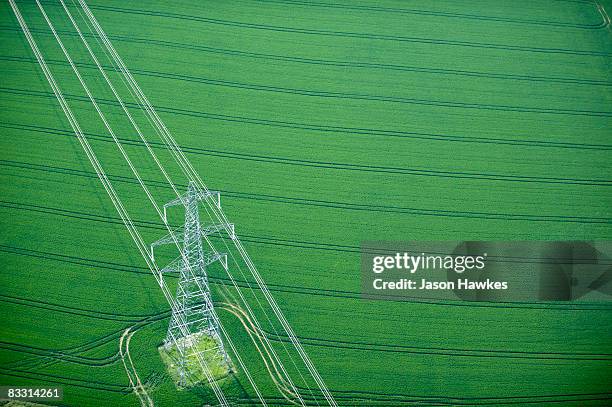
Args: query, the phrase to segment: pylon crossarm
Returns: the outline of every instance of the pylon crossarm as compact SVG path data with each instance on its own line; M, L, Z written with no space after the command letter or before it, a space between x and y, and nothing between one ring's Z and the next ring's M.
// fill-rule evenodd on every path
M207 236L224 230L227 230L229 235L231 239L235 238L234 224L230 223L224 223L222 224L215 224L207 226L203 228L202 227L201 233L203 236Z
M164 204L163 208L164 220L167 221L167 208L179 205L185 205L186 199L185 194L182 194L182 195L165 204Z
M163 273L179 273L183 265L183 262L182 257L178 257L175 259L166 266L160 271Z
M190 182L187 192L164 206L164 215L167 207L183 205L185 210L185 220L183 226L175 229L151 245L152 254L156 246L178 243L180 255L162 269L163 273L177 273L179 277L176 289L175 299L177 306L172 313L166 337L166 343L176 344L177 349L184 349L176 364L180 379L178 384L185 386L187 377L191 374L188 359L187 345L198 340L202 334L211 338L201 338L211 343L206 346L221 356L227 370L231 372L231 362L226 352L219 331L219 326L211 296L206 270L207 266L218 260L227 271L228 261L226 253L219 253L213 248L209 251L203 249L202 245L207 235L219 232L226 231L234 238L234 225L229 223L215 224L204 227L200 224L199 209L199 201L205 200L213 206L219 204L219 192L200 191L194 182Z
M184 205L185 201L186 203L186 199L185 195L187 194L181 194L181 195L165 204L164 205L166 208L179 205Z
M155 242L151 244L151 256L154 260L154 248L161 245L172 244L176 242L181 243L184 241L183 230L182 226L174 230L173 232L169 233L160 239Z
M198 199L201 200L205 200L210 197L214 197L215 201L215 205L220 209L221 208L220 197L220 192L218 191L213 191L210 190L206 191L200 191L198 195Z
M206 253L205 256L205 265L207 266L215 262L215 261L219 261L221 263L225 270L227 270L228 266L227 265L227 254L225 253L218 253L210 254Z

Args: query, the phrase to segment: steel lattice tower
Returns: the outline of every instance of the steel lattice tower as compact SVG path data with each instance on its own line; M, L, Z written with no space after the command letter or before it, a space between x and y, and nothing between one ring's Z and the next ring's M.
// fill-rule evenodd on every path
M200 335L206 335L216 341L216 347L208 349L204 352L218 352L231 370L231 363L223 345L217 320L214 316L213 304L208 283L207 266L218 260L227 271L227 254L204 250L202 241L205 236L224 230L230 230L234 239L233 224L202 226L199 214L199 205L202 200L212 197L216 200L216 204L220 209L220 196L218 192L210 191L206 193L200 192L194 183L190 182L186 193L172 201L164 205L164 218L168 207L181 205L185 207L184 225L151 245L152 255L156 246L179 243L182 254L161 270L162 274L175 273L179 275L175 299L177 307L173 310L164 344L167 349L176 345L180 358L176 361L180 379L178 384L185 385L188 374L188 357L193 355L193 345Z

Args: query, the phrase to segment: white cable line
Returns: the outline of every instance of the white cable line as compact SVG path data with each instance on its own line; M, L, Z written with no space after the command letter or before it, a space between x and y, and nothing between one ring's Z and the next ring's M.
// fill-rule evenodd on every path
M144 95L127 69L124 64L122 67L122 62L119 57L114 50L114 49L108 40L103 32L100 32L101 28L97 23L97 22L91 13L87 11L89 10L84 8L87 6L83 6L84 2L80 2L83 7L85 12L87 13L90 20L93 18L92 24L96 25L96 30L101 38L106 43L109 50L113 55L113 57L119 59L118 63L122 71L127 71L126 76L132 87L135 86L134 90L138 96L142 101L145 105L146 109L152 117L152 120L158 125L155 127L159 127L161 131L160 137L167 143L172 143L168 147L171 152L177 153L177 148L180 153L180 150L173 141L172 139L168 140L165 135L168 131L163 124L150 105L148 101ZM195 178L191 175L190 177L190 169L185 167L185 166L182 162L181 157L174 154L179 165L183 170L188 177L193 180ZM295 387L296 386L292 386L295 392L299 393ZM296 367L300 376L302 376L300 370ZM283 347L286 347L286 344L283 342L281 342ZM308 383L304 380L305 385L309 388ZM272 327L275 331L276 329L270 321ZM287 376L290 382L291 380L288 374ZM252 314L254 319L256 320L256 317ZM258 297L255 297L257 300L259 303ZM244 304L250 308L247 303ZM291 355L288 353L291 359L292 359ZM206 202L209 204L210 206L210 202ZM233 256L230 250L230 254ZM238 263L237 263L240 269L241 269ZM265 340L268 340L267 336ZM277 335L280 336L278 333L277 331ZM246 280L249 285L248 280Z
M166 179L176 194L180 199L181 195L152 150L149 144L118 94L92 50L82 34L80 29L65 4L63 0L60 1L73 26L87 49L89 54L103 76L106 82L116 98L143 142L154 159ZM261 402L265 407L265 401L246 366L243 362L234 345L233 342L223 327L218 318L215 318L219 326L226 337L230 347L236 356L239 363ZM165 224L167 220L164 212L162 220ZM217 317L215 313L213 317Z
M291 341L328 402L332 407L337 405L318 372L312 363L285 317L267 288L254 264L238 238L234 238L233 241L241 256L257 282L273 310L276 316L281 323ZM151 112L155 120L159 125L169 142L171 151L177 152L176 153L186 169L188 177L196 182L205 193L209 192L207 188L184 155L155 111L144 94L142 94L144 102ZM88 7L83 0L79 0L79 2L94 25L100 36L103 40L108 40L103 32L98 31L99 26ZM216 205L210 202L209 196L207 202L210 208L215 214L222 224L228 224L225 214L220 209L217 211ZM130 78L131 74L127 71ZM226 231L230 234L229 230Z
M68 9L63 0L59 0L77 33L100 72L114 95L134 128L150 154L166 179L176 194L180 197L180 192L176 189L174 184L164 168L159 161L155 153L142 133L139 127L135 121L106 74L104 70L101 66L97 58L87 42L69 10Z
M142 105L140 101L138 99L141 99L144 95L140 89L139 86L138 88L133 88L134 86L138 86L132 78L126 76L127 80L131 83L128 84L135 90L133 91L139 94L136 96L132 92L129 87L127 88L135 99L138 97L138 98L137 100L142 109L148 112L150 110L146 108L147 107ZM254 321L256 321L258 325L259 325L258 321L251 309L248 303L243 297L239 287L237 285L233 279L233 277L229 273L228 271L228 275L229 275L232 282L239 294L242 298L244 302L245 305L249 311ZM282 363L278 357L275 350L274 349L270 343L270 346L275 357L281 367L282 370L284 370L288 380L295 393L300 393L298 391L293 384L290 377L286 372ZM154 120L158 123L159 123L155 118L155 116L150 116L153 118L150 121L151 125L155 127L158 132L158 133L162 139L162 141L164 137L162 132L160 135L159 125L151 121ZM178 165L181 166L181 167L186 174L187 175L187 171L181 163L180 158L176 157L175 156L175 160L177 160ZM230 251L228 246L228 250L230 254L238 266L241 271L241 268L239 264L235 259L232 252ZM106 45L108 49L110 44L111 50L110 48L108 52L114 52L114 48L112 48L112 43L111 45L110 43ZM209 246L215 250L214 247L211 242L207 239L206 239ZM269 318L270 317L267 317L273 329L276 330L276 329ZM125 66L118 68L122 71L127 68ZM245 279L247 283L251 289L250 284L246 278L245 276ZM264 335L265 340L269 343L269 339L265 336ZM281 342L283 347L286 347L285 343ZM296 369L298 369L298 374L299 372L301 376L301 373L297 367L296 365ZM262 305L262 310L265 314L265 311ZM259 303L259 300L257 296L256 295L256 299ZM106 40L101 36L102 41ZM223 242L226 246L227 248L227 245L224 240ZM308 386L307 382L305 382L306 386ZM304 406L304 403L302 399L302 403ZM148 115L151 115L150 111ZM298 397L301 398L299 394L298 395ZM280 336L278 333L277 331L277 335ZM289 355L291 359L291 355L289 354ZM127 87L128 85L127 83L126 85ZM172 147L168 148L172 149ZM98 34L101 35L99 32ZM115 56L112 57L115 58Z
M132 162L122 146L108 122L104 114L99 107L95 99L83 79L66 49L63 44L40 2L36 0L36 3L40 10L54 37L61 49L68 62L80 83L101 119L104 125L113 139L119 150L145 192L147 196L160 216L161 218L163 216L158 204L156 202L152 196L148 188L144 183L139 173L132 164Z
M270 349L282 372L286 377L286 381L281 375L281 380L285 381L291 388L291 389L302 405L305 405L300 393L278 356L266 333L262 328L258 320L234 279L233 275L228 270L227 274L233 284L237 289L238 294L242 301L246 305L247 312L252 319L258 330L262 333L262 337ZM280 335L272 322L258 296L255 292L248 279L242 270L242 268L222 236L221 239L226 248L247 286L253 295L262 312L263 312L271 327L279 338ZM293 365L296 369L307 389L313 397L315 402L319 405L307 382L289 352L285 343L281 341L281 345L289 357ZM207 244L212 245L212 242L206 237ZM208 216L212 218L206 206L205 207Z
M106 120L103 114L98 107L96 103L73 63L69 55L64 47L53 26L40 4L37 0L37 3L41 11L55 38L58 42L61 48L74 71L97 111L104 123L107 129L112 136L121 151L123 156L129 164L132 171L139 181L152 202L161 218L165 223L164 217L155 202L152 198L146 187L142 182L138 173L131 163L128 157L123 150L121 145L118 141L113 132L112 129Z
M120 215L129 232L163 292L172 309L176 309L176 305L172 296L165 285L160 272L155 264L151 262L145 245L128 214L103 170L103 169L92 150L70 108L65 100L61 91L49 69L32 36L14 0L8 0L15 14L23 32L39 63L47 80L51 86L66 116L78 139L85 151L104 187ZM227 401L218 384L214 381L208 368L203 362L201 356L196 351L195 355L199 360L205 374L211 383L214 392L222 406L228 406ZM188 333L183 326L180 326L182 333ZM44 13L44 11L37 0L38 5ZM179 353L183 354L179 347Z

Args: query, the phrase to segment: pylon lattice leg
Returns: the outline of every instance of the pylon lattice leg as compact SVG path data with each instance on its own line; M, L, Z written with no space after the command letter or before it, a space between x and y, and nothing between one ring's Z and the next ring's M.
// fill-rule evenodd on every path
M179 241L183 241L182 255L178 260L171 263L171 267L164 269L170 272L178 272L179 279L176 291L176 308L172 314L164 344L167 349L176 345L178 353L182 356L176 362L180 385L184 386L188 378L189 373L188 358L192 343L198 335L203 334L213 339L217 343L214 350L222 356L229 369L231 369L231 363L223 345L217 322L213 315L214 307L209 289L206 266L213 260L224 260L225 256L218 253L206 254L203 248L202 239L203 233L220 230L220 225L216 225L203 229L199 218L199 203L203 198L194 183L190 183L186 194L180 197L185 209L184 225ZM166 237L153 244L151 248L163 244L167 244L173 240ZM184 332L188 333L187 337Z

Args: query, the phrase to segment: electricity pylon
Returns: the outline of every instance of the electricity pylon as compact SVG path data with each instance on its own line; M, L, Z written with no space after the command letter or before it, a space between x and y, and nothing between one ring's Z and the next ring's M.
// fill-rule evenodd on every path
M189 373L188 359L195 357L194 352L217 352L223 359L230 371L231 363L222 342L217 319L215 317L206 268L218 260L227 271L227 254L204 250L202 240L205 236L225 230L230 230L230 237L234 238L234 224L202 226L199 215L199 203L203 200L209 198L215 199L215 203L220 209L220 194L214 191L201 192L194 183L190 182L186 193L164 205L164 219L169 207L182 205L185 209L184 225L165 236L151 245L151 254L154 255L154 248L161 245L179 243L181 254L161 270L162 274L175 272L179 277L175 300L177 305L172 314L164 344L167 349L176 345L179 357L175 362L179 378L179 385L185 386ZM205 335L214 340L217 346L199 350L194 345L200 335Z

